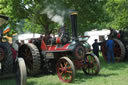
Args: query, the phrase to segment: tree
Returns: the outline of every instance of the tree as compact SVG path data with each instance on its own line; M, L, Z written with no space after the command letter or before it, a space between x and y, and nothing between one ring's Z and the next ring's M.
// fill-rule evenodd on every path
M116 29L120 29L126 27L128 24L128 1L126 0L108 0L108 1L105 6L105 7L106 12L109 16L110 21L106 24L110 27L112 27Z
M33 24L33 23L40 26L37 27L39 27L38 29L42 28L43 29L44 29L45 34L49 34L53 29L58 27L59 26L64 24L64 22L68 25L70 26L69 17L69 11L70 9L74 9L78 11L78 29L80 33L82 33L86 30L88 30L95 29L98 25L96 24L100 24L103 22L104 18L104 13L103 6L106 2L108 0L60 0L23 0L0 0L1 3L7 3L5 7L4 4L1 5L4 6L0 12L1 13L7 14L11 19L11 23L13 27L14 26L13 28L15 28L17 22L18 23L22 21L20 20L26 19ZM61 25L57 25L58 22ZM26 27L25 25L24 27Z

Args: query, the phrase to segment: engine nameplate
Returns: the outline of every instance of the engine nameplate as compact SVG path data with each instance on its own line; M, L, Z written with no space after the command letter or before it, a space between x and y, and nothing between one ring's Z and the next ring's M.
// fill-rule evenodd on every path
M51 59L55 58L54 57L53 53L49 53L49 52L45 54L46 58Z

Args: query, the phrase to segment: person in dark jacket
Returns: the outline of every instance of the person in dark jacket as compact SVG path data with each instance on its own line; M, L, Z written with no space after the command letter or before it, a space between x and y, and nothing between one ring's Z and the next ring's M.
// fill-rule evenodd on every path
M98 57L99 57L99 45L97 41L97 39L95 39L93 44L92 45L93 49L93 53Z
M106 42L107 52L107 59L109 64L112 57L112 62L114 63L115 62L114 55L114 49L113 51L114 45L114 41L110 39L109 38Z

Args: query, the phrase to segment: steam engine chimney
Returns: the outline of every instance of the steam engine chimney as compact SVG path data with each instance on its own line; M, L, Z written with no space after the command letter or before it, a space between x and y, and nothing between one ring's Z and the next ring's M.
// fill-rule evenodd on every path
M73 40L77 40L77 12L73 10L73 12L72 10L70 15L71 19L72 29L72 38Z

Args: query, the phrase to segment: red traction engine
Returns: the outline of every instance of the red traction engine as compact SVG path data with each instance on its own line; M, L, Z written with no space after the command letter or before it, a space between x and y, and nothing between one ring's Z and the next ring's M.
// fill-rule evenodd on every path
M35 75L39 73L40 71L51 72L56 72L60 80L64 82L70 82L74 79L75 75L76 69L81 69L85 72L84 73L91 75L95 75L99 73L100 69L100 63L97 57L92 53L88 53L87 54L86 49L83 45L78 39L77 34L77 12L73 11L70 16L71 16L72 30L72 40L70 40L68 33L63 30L60 32L58 37L56 38L51 38L48 36L43 37L39 39L31 39L31 43L25 44L19 47L19 56L25 56L23 57L26 63L27 68L30 75Z
M127 60L128 53L127 55L128 48L126 47L128 47L127 44L128 40L127 36L128 32L125 28L125 30L120 30L118 33L116 30L112 29L110 29L110 35L109 33L108 38L113 40L114 42L114 49L113 47L115 60L116 62L120 62L126 60ZM102 43L101 47L102 51L101 49L102 53L102 54L104 58L106 62L107 60L107 52L106 48L107 50L106 46L106 42L108 40L106 40L103 42Z

